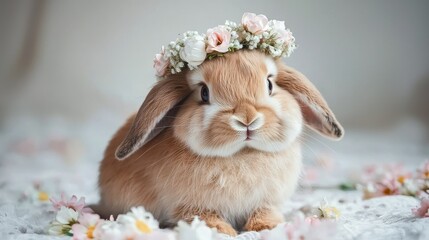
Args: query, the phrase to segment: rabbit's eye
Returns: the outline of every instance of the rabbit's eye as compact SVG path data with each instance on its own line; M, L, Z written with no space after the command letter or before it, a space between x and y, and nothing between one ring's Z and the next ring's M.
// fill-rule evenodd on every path
M270 96L272 93L273 87L272 82L268 79L267 78L268 88L268 92Z
M202 85L201 90L201 99L203 103L208 103L209 101L209 90L207 86L206 85Z

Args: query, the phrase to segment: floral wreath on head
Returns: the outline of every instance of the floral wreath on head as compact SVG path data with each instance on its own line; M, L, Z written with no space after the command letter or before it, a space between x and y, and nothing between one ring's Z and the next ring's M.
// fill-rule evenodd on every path
M268 20L265 15L257 15L253 13L244 13L240 24L230 21L226 21L225 25L221 25L207 30L207 34L200 34L195 31L188 31L182 34L182 36L161 49L161 53L155 55L154 66L157 76L162 77L169 73L174 74L182 71L186 65L192 70L196 68L206 60L221 56L225 53L230 52L234 52L241 49L257 49L270 55L275 58L282 57L288 57L296 47L295 40L290 30L286 29L283 21L272 20Z

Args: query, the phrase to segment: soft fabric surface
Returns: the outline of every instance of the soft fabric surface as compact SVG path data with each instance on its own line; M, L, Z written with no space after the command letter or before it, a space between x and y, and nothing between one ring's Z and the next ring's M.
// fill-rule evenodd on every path
M98 202L98 196L96 184L98 172L98 163L109 138L123 120L106 113L100 113L85 123L74 125L57 118L41 119L21 118L8 121L0 136L0 149L3 154L0 158L0 239L68 239L68 237L47 236L47 228L55 215L49 202L41 201L37 188L42 189L51 196L58 197L62 191L69 195L85 196L88 203ZM338 143L331 143L305 133L306 143L304 147L307 173L303 178L300 190L290 200L286 200L283 209L286 216L305 206L318 206L324 199L337 207L341 213L337 223L335 239L429 239L429 218L416 218L410 210L418 205L418 199L407 196L391 196L362 200L362 193L358 191L341 191L336 186L360 175L363 166L374 163L381 164L393 162L402 162L406 168L415 169L429 156L429 151L423 127L412 121L405 121L392 129L381 132L348 131L344 140ZM241 235L235 239L260 239L260 233L248 232ZM224 235L223 239L231 239Z

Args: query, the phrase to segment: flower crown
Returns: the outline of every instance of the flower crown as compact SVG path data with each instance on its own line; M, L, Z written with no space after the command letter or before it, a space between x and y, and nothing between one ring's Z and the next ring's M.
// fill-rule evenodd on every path
M196 68L206 60L221 56L225 53L232 52L242 49L257 49L270 55L275 58L289 56L296 47L295 40L290 30L286 29L283 21L272 20L268 21L267 17L263 15L257 15L253 13L244 13L240 24L233 22L227 20L225 24L207 30L207 34L200 34L195 31L188 31L182 34L181 37L169 43L166 47L162 47L161 53L156 54L154 61L154 67L156 71L156 75L160 77L167 75L169 73L174 74L180 72L186 65L192 70Z

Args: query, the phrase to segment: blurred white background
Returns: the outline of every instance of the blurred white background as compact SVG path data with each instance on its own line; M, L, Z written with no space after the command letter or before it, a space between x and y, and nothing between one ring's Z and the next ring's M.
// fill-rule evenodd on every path
M117 126L131 113L137 109L155 80L151 62L161 46L176 38L177 34L190 30L204 31L227 20L240 21L244 11L266 14L269 19L283 20L295 35L298 48L285 62L306 74L320 90L347 131L380 132L388 133L395 132L398 127L402 129L388 138L413 139L427 147L429 121L429 1L423 0L403 1L396 0L376 1L369 0L357 1L286 1L282 0L252 1L243 0L195 1L60 1L38 0L31 1L3 0L0 4L0 117L4 131L23 119L29 123L33 119L47 119L57 117L76 124L87 121L97 115L114 117L112 125ZM116 129L105 130L112 134ZM409 131L407 125L413 125Z

